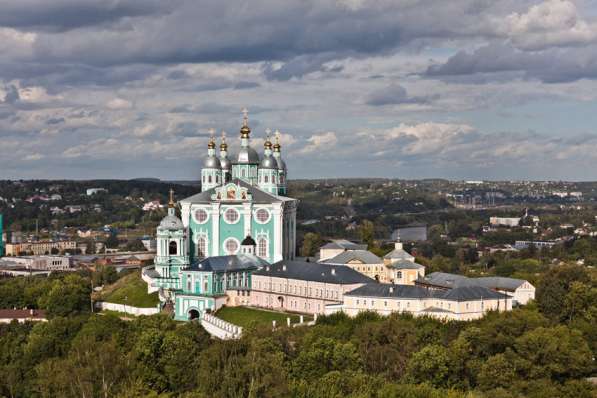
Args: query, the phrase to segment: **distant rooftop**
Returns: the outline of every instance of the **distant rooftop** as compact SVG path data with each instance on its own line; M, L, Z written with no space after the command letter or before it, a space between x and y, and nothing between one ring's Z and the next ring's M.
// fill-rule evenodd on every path
M355 250L367 250L367 244L359 244L343 239L338 240L333 240L332 242L328 243L321 247L321 249L334 249Z
M419 286L369 283L345 294L349 296L383 298L383 297L394 298L414 299L433 298L443 299L453 301L471 301L487 299L503 299L505 295L496 292L488 288L479 286L472 286L460 287L448 290L439 290L429 289Z
M268 262L254 255L248 254L239 254L235 255L215 256L206 258L191 267L190 270L195 271L202 271L225 272L248 270L257 269L270 265Z
M346 284L369 283L373 280L369 278L351 268L340 265L339 266L319 263L283 260L252 273L255 275L259 275L275 277L302 280L335 284Z
M382 264L382 259L367 250L362 250L358 249L356 250L348 250L341 253L331 258L322 261L323 263L332 264L345 264L351 261L357 260L365 264Z
M471 278L461 275L439 272L434 272L416 281L421 284L427 284L440 287L451 288L471 286L479 286L491 289L495 289L513 291L526 282L525 280L505 277L487 277Z

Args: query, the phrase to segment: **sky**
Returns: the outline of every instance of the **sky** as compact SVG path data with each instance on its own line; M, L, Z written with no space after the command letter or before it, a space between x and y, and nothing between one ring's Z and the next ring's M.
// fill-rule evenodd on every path
M315 0L221 1L181 0L0 0L0 179L74 179L151 177L172 180L198 179L207 148L210 127L225 132L233 153L238 146L243 107L248 107L253 146L261 152L266 129L280 130L283 156L289 168L289 178L358 177L481 179L597 180L597 4L588 0Z

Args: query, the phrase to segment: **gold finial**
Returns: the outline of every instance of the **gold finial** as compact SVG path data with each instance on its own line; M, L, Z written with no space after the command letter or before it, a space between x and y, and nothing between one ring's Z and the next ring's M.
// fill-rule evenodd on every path
M267 128L266 127L265 133L266 131L266 138L264 144L264 148L269 149L271 149L272 145L271 141L270 140L271 129Z
M245 107L243 107L243 109L241 111L243 115L243 126L248 126L248 109Z
M171 188L169 192L169 208L173 208L175 206L174 197L174 190Z
M251 131L248 125L248 112L247 108L243 108L242 110L243 116L243 124L240 130L241 136L241 138L248 139Z
M208 148L211 149L215 149L215 141L214 136L215 130L212 128L209 129L210 137L208 145Z
M227 132L223 131L221 133L221 141L220 150L222 151L226 151L227 149L226 137L226 133Z
M278 131L280 130L276 130L274 134L275 135L275 139L274 150L275 151L279 152L281 147L280 143L280 139L281 133Z

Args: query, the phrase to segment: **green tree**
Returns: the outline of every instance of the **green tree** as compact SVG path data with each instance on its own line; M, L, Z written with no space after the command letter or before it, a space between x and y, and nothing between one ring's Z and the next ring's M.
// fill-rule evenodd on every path
M330 338L319 338L310 345L301 350L292 365L292 374L296 377L308 380L314 380L325 373L336 370L342 371L347 370L359 370L362 366L362 361L354 345L350 342L346 343L340 342Z
M562 316L572 322L574 319L579 317L588 321L597 321L597 288L588 284L576 281L569 284L569 291L566 295L564 301L564 310Z
M316 233L309 232L304 235L302 245L300 250L301 256L306 257L310 257L316 255L317 252L322 244L322 239L320 235Z
M553 268L543 275L537 287L536 294L536 300L541 311L547 316L552 319L560 320L566 318L566 310L564 298L570 289L570 285L574 282L589 283L589 277L586 270L583 266L573 265L561 265Z
M571 329L562 325L549 328L541 327L526 333L515 340L514 350L518 356L517 368L529 378L577 378L591 373L593 366L593 356L591 350L579 331Z
M49 316L67 316L82 313L90 312L90 299L91 289L89 280L76 274L71 274L62 279L57 279L53 281L49 290L46 294L39 298L39 306L47 310Z
M367 220L363 220L358 228L360 238L362 242L367 244L368 248L374 247L374 238L375 226L372 221Z
M445 386L448 380L450 368L450 360L448 352L446 348L440 345L428 345L413 355L408 363L407 378L416 383L428 382L437 387Z
M478 377L478 383L480 388L484 390L499 388L507 388L517 379L515 366L512 362L512 358L508 358L505 354L500 353L488 358L481 367Z

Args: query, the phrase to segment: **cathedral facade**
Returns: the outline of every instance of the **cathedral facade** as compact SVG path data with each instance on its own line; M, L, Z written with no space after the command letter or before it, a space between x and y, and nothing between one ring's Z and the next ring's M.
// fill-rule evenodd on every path
M160 290L160 300L173 304L175 319L185 320L195 318L205 311L215 311L223 305L248 305L251 288L252 272L272 263L295 258L297 200L285 196L287 169L282 158L278 132L273 145L267 134L262 155L251 147L248 121L246 110L240 133L240 149L237 155L229 157L227 144L223 135L220 147L220 153L216 155L216 144L212 134L201 174L201 192L179 202L181 218L176 217L176 205L171 191L168 213L157 228L157 250L154 267L143 272L150 291Z
M190 245L189 255L191 262L213 256L239 254L241 247L241 241L250 236L256 243L255 255L271 263L295 257L296 235L296 213L298 201L284 196L286 192L286 166L281 157L281 147L278 133L273 145L268 134L264 143L264 150L261 156L250 144L250 130L246 113L240 132L240 149L237 155L229 158L228 146L223 136L219 156L215 152L216 145L213 137L209 140L208 151L201 174L202 192L180 201L182 220L189 233Z

